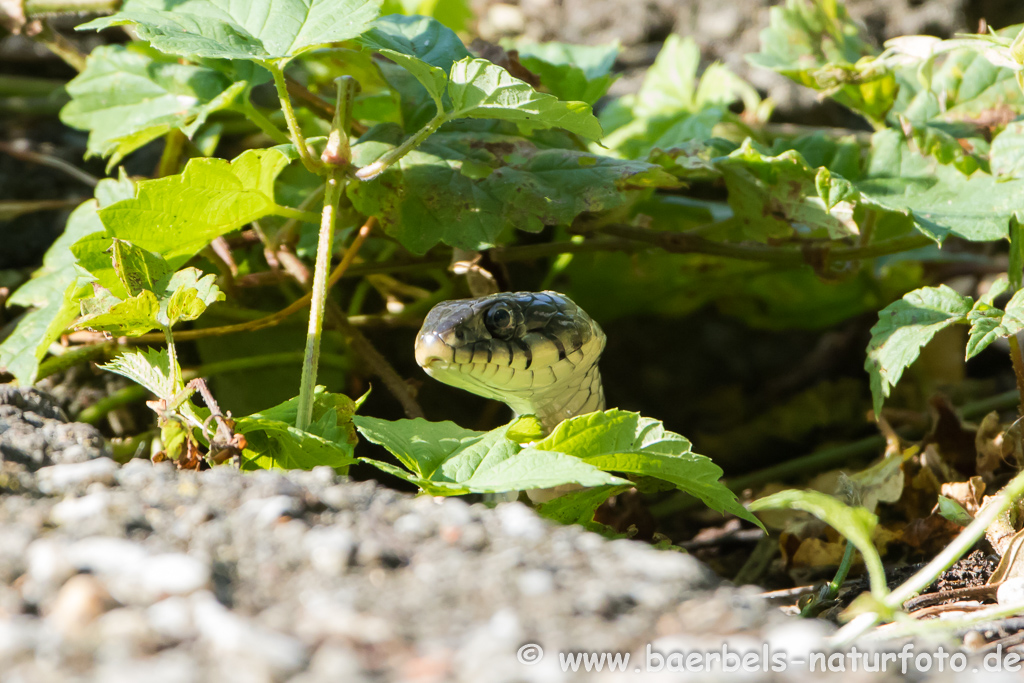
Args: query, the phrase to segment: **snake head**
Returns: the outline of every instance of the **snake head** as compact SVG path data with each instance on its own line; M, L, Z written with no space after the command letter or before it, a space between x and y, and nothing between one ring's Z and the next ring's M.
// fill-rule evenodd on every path
M429 312L417 337L415 351L417 363L430 375L439 381L509 404L517 414L557 415L559 420L588 407L594 411L603 400L596 364L604 347L605 337L599 326L566 296L554 291L503 293L477 298L441 302Z

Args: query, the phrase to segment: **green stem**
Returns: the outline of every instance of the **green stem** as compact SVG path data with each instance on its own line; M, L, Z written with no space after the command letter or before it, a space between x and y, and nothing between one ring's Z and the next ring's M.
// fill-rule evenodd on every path
M79 73L85 70L87 63L87 55L82 52L70 41L58 32L54 30L47 21L43 19L40 31L30 37L35 41L41 43Z
M306 345L301 376L296 421L296 427L305 432L311 421L321 337L325 310L330 261L333 250L333 240L336 224L338 203L344 191L344 171L338 168L327 180L317 251Z
M327 145L320 161L330 172L327 177L314 274L306 347L301 376L296 419L296 428L305 431L311 422L327 293L332 283L330 269L339 202L344 193L350 164L349 139L352 106L357 83L350 77L336 78L336 106ZM350 264L363 240L372 228L374 220L372 216L358 234L339 266L342 271Z
M426 125L398 146L387 152L375 161L360 169L355 174L358 179L364 181L370 180L378 176L420 144L449 119L448 114L442 112L437 115Z
M834 578L826 587L828 593L829 599L834 599L838 594L841 587L847 576L852 565L855 550L855 546L847 541L843 557Z
M795 267L807 264L807 260L802 250L794 248L736 244L714 241L688 233L661 231L621 224L612 224L600 228L600 232L629 240L651 244L671 253L698 253L742 260L763 262ZM834 263L867 259L916 249L935 243L925 235L912 235L907 237L890 240L867 246L832 248L825 247L824 266Z
M319 161L313 158L300 127L287 91L287 85L283 71L278 64L264 61L263 66L269 70L272 75L281 106L292 140L303 164L311 173L319 174L322 166Z
M287 144L292 142L288 135L271 122L268 118L253 105L249 99L249 94L247 91L240 99L237 110L260 129L265 134L278 144Z
M41 97L47 97L58 94L65 85L64 81L53 79L19 76L8 74L4 74L0 82L0 96ZM60 104L67 102L68 97L62 96Z
M1018 408L1019 416L1024 416L1024 363L1018 338L1016 334L1011 334L1008 337L1012 365L1020 398L1020 403Z
M939 575L953 564L976 544L984 535L987 528L1024 494L1024 471L1014 477L998 494L999 500L983 507L972 522L948 545L924 567L905 582L883 598L881 606L890 611L899 610L904 602L934 582ZM882 621L884 615L877 613L869 613L859 616L837 632L833 639L841 646L852 642Z
M183 149L186 138L185 134L178 128L172 128L165 136L165 145L154 177L160 178L177 174Z
M177 359L175 341L170 327L165 327L163 331L164 336L168 349L170 372L171 387L173 392L178 392L182 390L184 386L180 366Z
M122 4L122 0L26 0L24 6L25 15L30 19L40 15L80 13L107 13L116 12Z
M318 224L321 220L321 215L316 213L300 210L282 206L276 206L273 210L273 214L286 218L305 222L313 224Z
M856 547L847 540L843 556L832 581L822 587L821 592L801 610L800 617L805 618L814 618L819 614L824 602L831 601L837 597L840 589L847 576L852 565Z

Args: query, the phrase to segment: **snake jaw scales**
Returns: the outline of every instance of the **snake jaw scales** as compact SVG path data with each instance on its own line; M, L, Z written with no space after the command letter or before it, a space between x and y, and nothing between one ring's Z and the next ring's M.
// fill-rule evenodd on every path
M564 419L604 408L604 395L597 363L605 345L605 336L599 325L566 296L552 291L503 293L477 298L441 302L429 312L416 339L415 352L417 362L429 375L442 382L508 404L517 415L534 414L548 431Z

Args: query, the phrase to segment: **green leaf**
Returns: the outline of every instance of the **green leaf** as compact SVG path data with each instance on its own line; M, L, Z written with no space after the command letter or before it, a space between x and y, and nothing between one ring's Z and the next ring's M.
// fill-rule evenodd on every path
M538 506L537 511L541 516L563 524L580 524L586 526L592 522L596 510L609 498L629 490L630 486L616 486L608 485L568 492Z
M557 42L536 43L525 41L507 42L506 47L517 50L520 63L539 77L543 86L562 101L582 101L592 105L605 95L618 76L610 72L620 49L618 44L600 45L575 45Z
M878 53L861 34L859 27L852 21L843 3L832 0L787 0L785 6L773 7L769 12L769 27L761 31L761 52L746 57L751 64L776 71L803 85L826 93L840 103L876 121L881 121L892 106L899 88L893 74L888 70L873 64L869 58Z
M0 345L0 366L15 377L22 386L31 386L37 378L40 361L45 357L51 344L61 336L78 314L78 305L76 295L77 286L72 282L60 296L24 315L13 332Z
M938 507L938 514L945 519L950 521L959 526L966 526L972 522L974 518L958 502L953 499L939 494L937 503Z
M479 118L511 120L537 128L562 128L590 140L598 140L602 134L601 126L588 104L581 102L563 102L551 95L539 93L528 84L512 76L504 69L484 59L465 58L455 63L451 68L448 90L453 106L450 118Z
M122 201L100 210L100 217L109 235L124 240L161 256L174 268L188 260L216 238L263 216L277 212L279 208L274 200L274 179L288 163L288 157L278 149L248 150L231 161L211 158L191 159L181 174L138 183L135 198Z
M453 31L435 20L425 17L410 17L395 15L382 17L375 21L370 29L354 41L362 46L375 51L393 61L414 76L426 90L434 102L436 109L435 114L444 110L443 99L448 81L448 74L454 62L471 56L462 42Z
M866 177L853 183L866 203L910 216L919 230L940 243L950 234L972 241L992 241L1006 238L1011 218L1021 219L1024 215L1020 200L1024 187L1024 180L997 181L993 176L979 171L968 176L912 149L899 131L885 130L874 135Z
M79 273L75 268L75 257L69 248L72 243L93 234L102 234L103 227L97 215L95 200L88 200L77 207L70 215L63 234L54 242L43 257L43 265L34 273L31 279L15 291L7 301L12 305L37 308L25 315L14 330L0 345L0 367L4 367L25 387L35 382L40 361L45 357L50 346L61 336L77 315L79 310L78 298L85 295L78 283ZM103 180L96 192L111 191L116 181Z
M741 98L749 110L760 100L755 90L721 64L711 64L697 83L700 49L693 39L671 35L665 42L654 64L648 71L638 94L621 97L602 112L601 122L608 133L603 144L620 156L627 158L645 158L655 150L667 150L679 147L690 141L712 138L713 128L723 120L730 105Z
M63 233L49 248L43 258L43 265L33 273L32 278L14 292L8 300L8 304L26 307L34 306L39 307L62 300L68 287L78 276L74 269L75 258L68 248L75 242L81 238L91 234L102 233L103 227L97 215L97 205L95 200L88 200L80 205L71 213Z
M118 336L139 336L161 326L159 319L160 303L153 291L145 290L139 294L120 301L107 293L82 301L82 309L83 315L75 327L107 332Z
M243 455L246 459L242 469L309 469L322 465L344 468L359 461L352 454L357 439L351 422L355 407L351 399L345 395L326 392L323 386L317 386L315 391L312 421L308 432L293 427L297 411L298 397L291 399L279 405L249 416L236 419L236 431L245 435L247 442Z
M360 45L378 52L386 51L410 56L428 65L439 68L443 71L446 81L448 73L455 62L471 56L455 32L434 19L422 16L407 16L393 15L381 17L374 21L368 30L353 41Z
M92 285L96 295L82 301L83 317L78 326L133 336L145 333L154 328L168 330L180 320L195 320L215 301L223 300L225 296L215 284L215 275L203 275L202 271L191 267L174 273L163 258L123 240L114 238L111 246L113 269L119 287L113 292L98 281ZM90 236L75 244L85 251L90 262L99 260L94 248L88 249L93 242ZM108 271L97 269L99 279L110 280Z
M146 388L158 398L170 401L174 396L177 390L171 377L170 364L170 359L166 349L158 349L150 348L143 351L129 351L121 354L107 363L100 366L101 369L121 375Z
M622 472L661 479L698 498L715 511L729 513L757 523L755 518L737 501L734 493L721 483L722 470L708 458L692 453L690 442L680 435L665 429L661 422L627 411L609 410L570 418L557 425L551 435L525 450L553 451L572 454L587 463L609 472Z
M172 275L161 298L161 320L166 320L166 325L172 326L181 321L195 320L204 312L208 306L218 301L225 300L225 295L216 285L216 276L212 274L205 275L197 268L186 268Z
M480 249L495 246L502 231L513 228L535 232L547 225L567 224L584 211L606 211L627 204L629 188L676 187L679 182L656 166L640 161L627 161L563 149L540 150L521 137L436 133L373 181L349 183L348 195L359 212L380 217L383 228L412 252L424 253L439 242L466 249ZM402 135L394 126L372 129L353 149L354 162L360 166L373 161L398 144Z
M363 33L379 12L381 0L250 0L243 2L228 0L131 0L123 5L121 12L77 26L77 30L102 29L112 26L133 25L139 38L148 41L158 50L194 59L201 58L237 59L264 62L288 59L304 52L353 38Z
M743 236L760 241L794 235L796 224L812 229L811 236L826 236L837 239L860 233L854 218L854 210L860 195L847 180L824 169L812 169L798 152L790 150L775 156L764 155L748 138L738 150L715 162L729 191L729 202L741 227Z
M466 430L450 422L431 423L421 418L391 422L365 416L356 416L353 420L363 437L386 448L414 474L404 476L432 495L455 495L465 493L491 493L540 488L548 488L573 483L585 486L620 485L628 483L566 454L534 448L524 450L521 445L507 438L507 431L514 423L485 433ZM378 465L376 461L363 459L371 464Z
M940 331L950 325L966 321L973 303L973 299L961 295L945 285L937 287L926 287L915 290L880 311L878 323L871 329L871 340L868 347L865 368L870 376L875 415L880 415L882 406L891 389L899 380L904 370L916 360L922 347Z
M967 316L972 325L966 349L966 358L970 359L982 351L998 338L1014 335L1024 329L1024 290L1018 290L1009 301L1004 310L992 306L992 300L1006 289L1010 284L1005 280L997 280L987 295L977 302Z
M1007 270L1010 286L1013 291L1017 291L1021 289L1024 284L1024 226L1016 220L1011 222L1009 234L1010 241L1009 260Z
M109 156L108 171L129 153L174 128L179 128L191 137L211 113L229 105L246 86L244 82L234 84L222 74L212 69L154 59L146 54L115 45L97 47L89 56L85 71L68 83L67 90L73 99L61 110L61 121L72 127L89 131L87 156Z
M878 522L877 515L862 507L850 507L833 497L817 491L790 489L754 501L749 505L752 511L779 509L790 509L808 512L831 526L859 550L868 570L872 594L877 598L882 598L887 592L885 571L880 557L872 541L872 536Z
M451 30L460 32L468 30L474 16L468 0L385 0L380 12L385 15L422 15L426 17L432 17Z
M990 152L990 164L991 174L1003 180L1024 178L1024 121L1016 121L1008 124L992 141Z
M135 296L144 290L159 293L158 283L169 278L173 271L163 259L124 240L114 238L111 245L113 267L115 274L129 296Z
M396 457L404 466L424 480L429 480L443 463L459 452L478 442L487 433L464 429L452 422L431 422L421 418L397 422L393 422L365 416L356 416L353 421L364 438L384 447Z

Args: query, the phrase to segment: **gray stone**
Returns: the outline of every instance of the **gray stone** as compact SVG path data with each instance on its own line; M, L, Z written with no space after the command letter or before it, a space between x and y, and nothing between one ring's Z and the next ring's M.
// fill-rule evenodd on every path
M120 466L112 459L105 457L100 458L67 464L55 465L41 468L36 472L37 484L40 491L47 494L63 493L70 489L84 486L92 483L111 484L115 482L115 474Z

